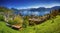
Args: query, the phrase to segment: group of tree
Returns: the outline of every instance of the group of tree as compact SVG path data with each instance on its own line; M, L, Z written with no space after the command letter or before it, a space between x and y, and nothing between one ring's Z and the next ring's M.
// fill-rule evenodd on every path
M50 15L51 18L54 18L58 15L60 15L60 9L54 9L56 10L52 10L49 15Z

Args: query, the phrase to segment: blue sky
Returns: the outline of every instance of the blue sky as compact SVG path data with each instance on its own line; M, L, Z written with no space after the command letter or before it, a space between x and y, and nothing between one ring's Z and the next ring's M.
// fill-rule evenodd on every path
M34 8L43 7L50 8L54 6L60 6L60 0L0 0L0 6L3 6L11 8L16 8L21 9L30 8Z

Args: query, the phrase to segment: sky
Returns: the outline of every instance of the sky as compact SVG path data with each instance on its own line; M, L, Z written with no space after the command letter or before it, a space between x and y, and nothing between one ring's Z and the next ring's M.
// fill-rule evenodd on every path
M60 6L60 0L0 0L0 6L3 6L11 8L23 9L30 8L36 8L41 7L50 8L54 6Z

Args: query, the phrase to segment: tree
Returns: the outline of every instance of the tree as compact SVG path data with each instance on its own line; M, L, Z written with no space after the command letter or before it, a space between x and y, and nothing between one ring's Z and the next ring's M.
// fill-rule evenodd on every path
M57 11L59 10L52 10L50 14L51 18L55 18L56 16L56 14L57 16L59 12Z

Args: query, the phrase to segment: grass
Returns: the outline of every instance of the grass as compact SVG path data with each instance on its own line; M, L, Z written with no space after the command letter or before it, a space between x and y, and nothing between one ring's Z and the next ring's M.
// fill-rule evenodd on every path
M19 31L14 30L7 26L6 26L5 22L0 21L0 33L19 33Z
M30 27L32 26L28 26L27 28L23 28L25 29L19 31L11 29L10 27L6 26L5 22L0 22L0 33L60 33L60 16L58 14L58 17L57 15L55 19L52 19L48 20L41 24L37 25ZM54 20L54 22L51 21Z

